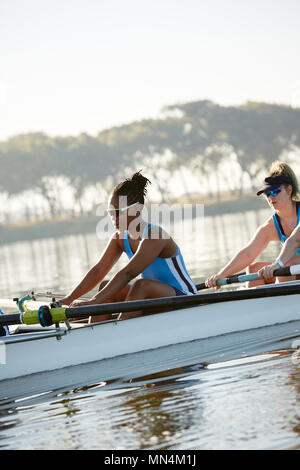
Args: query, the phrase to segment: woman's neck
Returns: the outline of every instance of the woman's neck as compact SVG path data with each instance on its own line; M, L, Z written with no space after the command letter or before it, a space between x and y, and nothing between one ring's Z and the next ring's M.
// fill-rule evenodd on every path
M294 217L295 215L296 201L292 200L289 200L291 201L287 204L285 206L283 209L275 210L275 211L280 218L284 218L288 219Z
M141 239L144 232L144 231L148 225L148 222L144 221L140 216L131 221L128 227L128 232L131 238L136 239Z

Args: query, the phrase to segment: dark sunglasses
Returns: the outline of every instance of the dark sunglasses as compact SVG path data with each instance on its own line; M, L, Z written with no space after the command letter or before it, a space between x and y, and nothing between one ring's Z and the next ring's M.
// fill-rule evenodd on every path
M264 193L266 197L270 197L269 196L275 197L281 192L281 188L275 188L277 189L269 190L265 191Z

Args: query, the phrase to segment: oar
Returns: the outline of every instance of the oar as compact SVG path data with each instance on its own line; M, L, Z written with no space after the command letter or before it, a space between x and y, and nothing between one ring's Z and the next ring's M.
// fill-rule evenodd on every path
M50 291L45 291L47 292L31 292L31 294L35 297L53 298L58 299L63 298L67 295L63 294L60 294L54 293ZM230 276L226 279L228 280L227 284L233 283L239 281L236 280L238 276L244 275L247 273L245 272L241 272L241 273ZM194 285L197 287L197 290L202 290L208 288L205 284L205 282ZM88 299L91 297L85 296L81 296L80 299ZM228 281L232 279L232 283Z
M243 273L239 273L225 278L220 279L215 283L219 286L222 286L235 283L240 283L261 280L261 278L257 273L247 274ZM278 276L283 277L288 276L292 276L300 274L300 265L295 265L291 266L285 267L274 271L274 276ZM206 287L205 282L200 284L196 285L197 290L208 288Z
M36 301L36 297L51 298L57 300L64 298L65 294L54 293L50 291L42 292L37 292L31 291L31 295L27 295L21 298L14 298L13 301L17 303L20 312L22 313L26 310L31 310L25 304L29 302ZM245 272L228 277L222 281L227 284L239 282L244 282L239 280L241 275L245 275ZM208 288L204 282L196 285L197 290L202 290ZM87 296L81 296L80 299L85 299L89 300L91 298Z
M50 291L45 291L47 292L31 292L31 295L35 297L52 298L58 299L63 298L67 295L63 294L60 294L54 293ZM241 272L241 273L230 276L227 278L225 278L228 279L227 285L228 284L236 282L237 276L245 275L246 273L245 272ZM208 288L205 284L205 282L194 285L197 287L197 290L202 290ZM82 299L88 299L91 297L85 296L83 296L79 298ZM232 282L229 282L230 279L232 279Z
M279 296L283 295L300 294L300 285L278 286L274 287L266 287L263 289L247 289L236 291L219 292L204 294L199 294L186 296L170 297L103 304L74 307L63 307L51 308L44 306L38 310L25 312L20 314L12 314L0 315L0 325L13 325L23 323L28 325L40 323L43 326L49 326L54 323L62 322L76 318L86 318L90 316L123 312L140 311L166 308L173 309L229 301ZM274 274L278 276L287 276L300 274L300 265L275 270ZM260 279L256 273L244 276L241 276L243 281Z
M242 282L244 281L239 281L239 278L242 276L246 275L246 272L242 272L219 280L217 282L218 285L232 284L233 283ZM198 291L201 290L210 288L206 286L205 282L203 282L195 285ZM220 284L221 280L223 283L224 284Z

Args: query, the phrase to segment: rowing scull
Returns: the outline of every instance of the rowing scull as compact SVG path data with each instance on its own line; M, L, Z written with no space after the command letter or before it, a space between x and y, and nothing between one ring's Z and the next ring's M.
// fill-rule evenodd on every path
M238 290L233 292L219 292L192 296L190 301L185 296L185 305L172 311L123 320L112 320L100 323L88 324L71 323L72 329L63 326L46 328L35 326L31 332L25 332L2 338L0 350L0 380L19 377L39 372L61 369L70 366L78 365L175 344L221 336L227 334L284 324L289 326L290 336L294 338L300 335L300 309L299 305L300 282L295 282L268 287ZM103 308L105 313L116 309L117 304L104 304ZM198 302L193 305L192 300L198 297ZM74 314L88 315L76 310ZM137 308L141 307L143 301L135 301L140 303ZM100 306L89 306L91 310ZM177 306L181 306L177 296ZM123 302L122 310L125 310Z

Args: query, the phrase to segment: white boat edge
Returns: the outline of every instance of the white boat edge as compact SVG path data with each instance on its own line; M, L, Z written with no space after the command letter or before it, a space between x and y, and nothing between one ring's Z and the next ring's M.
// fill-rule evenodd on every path
M40 332L24 333L3 338L0 342L0 381L23 376L101 360L186 342L214 337L225 334L270 326L291 322L296 322L293 326L296 336L300 331L300 316L299 293L290 295L223 302L217 304L201 305L158 314L144 316L127 320L102 322L89 325L85 324L77 325L68 331L65 327L45 329L37 328Z

